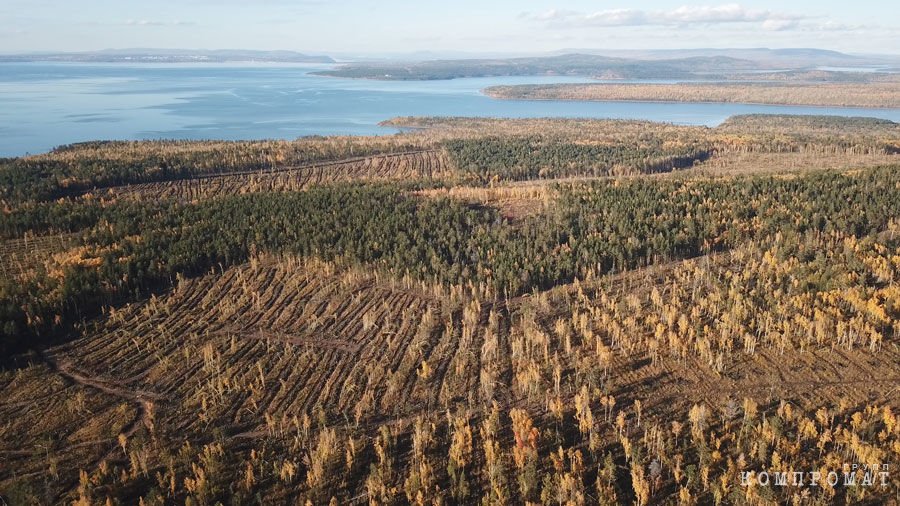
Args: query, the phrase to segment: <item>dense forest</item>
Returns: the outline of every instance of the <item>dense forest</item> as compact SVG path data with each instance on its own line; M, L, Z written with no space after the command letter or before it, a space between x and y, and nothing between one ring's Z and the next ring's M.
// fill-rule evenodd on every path
M445 146L459 169L466 177L482 184L494 181L518 181L542 178L559 178L577 176L606 176L666 172L691 166L708 158L711 148L697 145L679 146L665 146L661 138L642 139L639 145L590 145L571 143L561 140L534 136L520 138L507 136L452 140L446 142Z

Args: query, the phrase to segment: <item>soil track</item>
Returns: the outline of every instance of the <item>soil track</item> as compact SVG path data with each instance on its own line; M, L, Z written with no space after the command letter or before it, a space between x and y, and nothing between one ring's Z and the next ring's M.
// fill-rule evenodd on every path
M153 427L152 415L155 403L164 400L164 396L143 390L131 390L118 386L124 383L123 381L89 376L77 370L73 365L71 359L65 358L58 360L50 354L42 353L41 356L50 369L70 382L89 388L95 389L118 398L134 403L137 414L136 418L126 426L120 433L120 437L131 438L142 426L148 429ZM107 457L117 450L114 446L109 450ZM89 442L80 445L96 443Z

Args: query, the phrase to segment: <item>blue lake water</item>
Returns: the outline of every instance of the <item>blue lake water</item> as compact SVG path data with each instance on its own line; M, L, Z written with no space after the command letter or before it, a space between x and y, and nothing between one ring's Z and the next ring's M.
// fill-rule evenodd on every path
M491 85L584 82L588 80L568 77L507 77L418 82L393 82L316 77L308 73L328 67L320 65L228 64L173 64L169 65L133 64L21 63L0 65L0 157L42 152L62 144L97 139L235 139L292 138L309 135L351 134L355 135L388 134L397 130L378 126L378 122L397 116L583 117L643 119L676 123L714 126L733 114L760 113L815 114L880 117L900 122L900 109L869 109L771 106L742 104L528 101L498 101L481 95L480 90Z

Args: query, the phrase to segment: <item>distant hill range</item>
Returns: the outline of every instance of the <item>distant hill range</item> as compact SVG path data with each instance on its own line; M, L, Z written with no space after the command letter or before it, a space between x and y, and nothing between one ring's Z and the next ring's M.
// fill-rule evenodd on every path
M606 79L726 79L733 74L790 70L809 71L822 67L849 67L858 68L878 65L890 68L898 63L898 58L889 56L861 56L820 49L761 49L628 50L603 50L575 49L547 56L529 57L467 58L413 61L413 60L359 61L316 73L327 76L384 80L419 80L506 76L553 75L579 76Z
M729 49L699 49L614 50L596 49L569 49L539 56L461 54L457 57L436 58L442 53L421 52L388 56L378 59L369 56L344 59L346 63L333 69L319 71L317 75L378 80L429 80L480 77L558 75L611 79L730 79L737 75L751 76L755 73L778 71L811 72L823 67L840 67L855 68L874 67L896 70L900 65L900 57L884 55L854 55L828 50L809 48L772 49L764 48ZM41 61L115 63L205 63L242 62L307 63L327 64L338 62L329 56L305 54L291 51L158 49L135 48L82 52L34 53L0 55L0 62L20 62Z
M556 54L578 53L612 57L646 60L660 60L702 57L726 57L752 61L767 66L780 66L792 68L803 68L825 66L892 65L900 62L900 57L892 55L854 55L831 50L811 48L784 48L780 49L762 48L701 48L697 49L661 49L637 50L568 49L560 50Z
M197 62L201 63L244 62L318 63L335 63L331 57L322 55L311 55L290 51L225 50L153 49L113 49L107 50L84 52L36 53L0 55L0 62L21 62L44 61L114 63L184 63Z
M363 78L385 80L422 80L476 77L541 75L559 75L597 77L609 79L645 79L664 78L679 79L690 78L698 72L731 72L763 69L757 62L724 56L702 56L657 60L646 60L586 54L566 54L553 56L487 59L469 59L437 60L414 62L371 62L347 64L332 70L316 72L320 75L353 78Z

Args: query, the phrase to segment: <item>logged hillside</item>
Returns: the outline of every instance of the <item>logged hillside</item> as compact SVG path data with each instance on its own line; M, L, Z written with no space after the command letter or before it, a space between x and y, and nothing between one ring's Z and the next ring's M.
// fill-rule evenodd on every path
M441 149L427 149L378 155L296 166L277 166L273 168L255 171L233 172L154 182L113 186L93 191L91 195L104 198L173 199L188 201L219 196L271 192L294 192L329 184L345 182L369 182L437 180L452 177L454 170Z
M229 498L364 503L443 501L463 504L487 496L492 502L555 501L655 504L673 496L708 500L745 497L739 472L768 470L773 457L786 465L802 467L866 458L896 466L896 395L897 267L888 260L897 243L839 236L758 247L564 285L538 296L496 301L464 287L448 288L375 276L360 269L291 258L256 257L242 266L180 281L169 294L114 310L92 323L78 340L49 351L28 368L2 374L6 395L0 414L13 423L4 429L5 457L18 472L0 474L10 498L128 502L138 494L151 504L186 499L209 504ZM822 488L820 499L876 502L897 492L891 481L888 488ZM747 283L788 292L778 306L742 298ZM753 494L786 501L802 490L756 488ZM50 453L51 488L41 494L27 484L46 473ZM856 290L858 276L877 276L861 300ZM803 259L810 251L827 256L821 261ZM53 436L51 449L31 445ZM832 286L816 286L824 276L836 280ZM801 318L817 322L811 335Z
M4 358L0 374L0 499L9 504L639 504L889 504L900 495L900 390L900 127L892 122L860 118L741 116L713 128L621 121L404 118L392 121L423 129L387 138L321 138L279 143L90 143L0 163L3 206L0 215L0 331ZM785 487L761 484L762 472L819 471Z
M288 167L298 167L373 155L421 150L422 146L401 137L375 137L359 140L343 137L329 138L310 138L293 141L202 142L188 141L94 142L63 146L46 154L20 158L0 160L0 183L3 199L50 199L69 196L98 188L130 184L179 180L219 174L252 173Z

